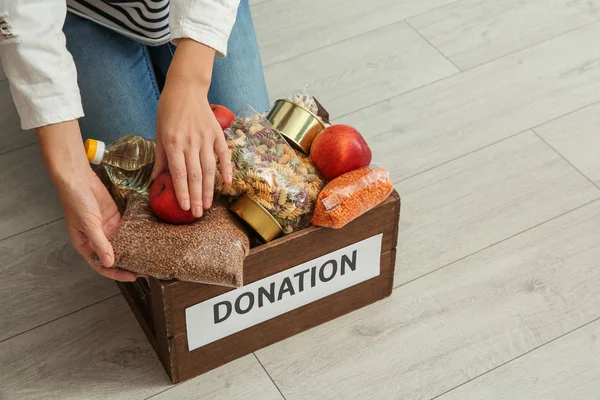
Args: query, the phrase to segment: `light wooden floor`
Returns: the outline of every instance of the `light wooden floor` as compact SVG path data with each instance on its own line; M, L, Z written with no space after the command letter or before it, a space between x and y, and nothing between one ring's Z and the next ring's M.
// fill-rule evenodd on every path
M115 284L96 275L71 249L58 203L43 166L33 134L20 132L5 80L0 86L0 400L51 399L190 399L365 399L600 400L600 0L254 0L253 9L269 88L273 100L307 84L327 107L336 121L356 125L372 145L376 162L388 168L403 199L395 290L386 300L262 350L181 385L172 387Z

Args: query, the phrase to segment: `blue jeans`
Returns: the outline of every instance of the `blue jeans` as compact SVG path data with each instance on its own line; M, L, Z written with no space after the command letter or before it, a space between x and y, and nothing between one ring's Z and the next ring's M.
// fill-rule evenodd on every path
M67 39L67 47L74 59L77 68L79 84L85 116L79 121L84 139L93 138L109 143L127 134L137 134L151 139L155 138L157 103L175 48L171 43L154 47L142 44L78 16L68 13L63 30ZM225 105L235 113L248 104L261 113L270 106L248 1L241 0L237 18L229 39L227 57L215 59L211 86L208 95L210 103Z

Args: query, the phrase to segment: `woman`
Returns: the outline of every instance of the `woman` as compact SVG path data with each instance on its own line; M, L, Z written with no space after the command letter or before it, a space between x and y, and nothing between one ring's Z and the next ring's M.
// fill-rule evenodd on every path
M21 121L22 129L36 129L49 174L57 189L73 245L95 270L103 276L122 281L134 281L137 275L114 267L114 252L106 236L119 224L119 213L109 194L89 165L83 149L82 138L92 137L110 143L125 134L133 133L157 140L157 150L154 176L168 168L173 176L177 197L182 208L191 210L198 218L211 204L214 185L215 152L220 159L225 180L231 180L231 159L223 134L210 108L211 103L222 104L235 111L246 103L261 111L268 109L268 99L249 8L247 0L89 0L21 0L0 0L0 56ZM90 260L96 252L103 265L95 265Z

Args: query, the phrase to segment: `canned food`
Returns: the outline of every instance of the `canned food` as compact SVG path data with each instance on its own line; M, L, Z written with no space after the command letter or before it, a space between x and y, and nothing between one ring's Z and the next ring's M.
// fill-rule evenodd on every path
M304 107L286 99L280 99L275 102L267 117L273 128L281 133L288 141L293 146L304 153L308 155L310 151L310 147L314 139L325 127L325 126L317 116Z
M266 242L270 242L281 234L283 231L282 227L268 211L254 200L251 196L243 195L231 206L230 210L236 214L258 233Z

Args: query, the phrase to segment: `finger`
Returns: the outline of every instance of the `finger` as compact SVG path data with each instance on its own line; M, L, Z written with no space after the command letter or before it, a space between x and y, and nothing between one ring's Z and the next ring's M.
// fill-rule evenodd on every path
M200 152L198 148L192 148L186 153L185 158L186 162L188 183L190 198L191 209L194 216L197 218L201 217L203 213L202 200L202 196L203 192L202 187L203 178L202 176L203 172L201 167L200 158Z
M223 177L223 181L227 184L232 184L232 167L231 152L223 135L218 135L215 145L215 150L219 159L220 163L220 170Z
M153 180L157 178L160 174L166 170L167 166L167 159L166 154L158 135L157 136L156 149L155 162L151 179Z
M121 217L118 211L118 210L115 211L117 212L113 214L105 223L103 227L105 234L108 235L114 231L118 226L120 222Z
M201 149L201 161L203 176L203 207L206 209L210 208L212 203L214 191L214 184L216 168L216 161L214 155L214 143L206 143Z
M84 230L84 234L86 234L89 239L94 250L100 259L102 263L105 267L111 267L114 262L114 257L112 245L111 245L103 231L101 226L91 225Z
M75 241L72 240L73 247L74 247L79 254L83 257L86 262L90 263L96 253L92 246L90 242L88 241L85 243L79 243Z
M174 151L167 154L169 169L172 176L175 191L180 207L184 210L190 210L190 202L187 179L187 171L185 157L183 151Z
M96 272L105 277L114 280L124 282L132 282L137 279L137 275L134 273L117 268L106 268L94 263L90 263L90 265Z

